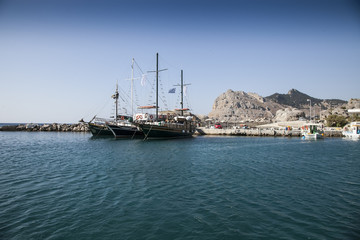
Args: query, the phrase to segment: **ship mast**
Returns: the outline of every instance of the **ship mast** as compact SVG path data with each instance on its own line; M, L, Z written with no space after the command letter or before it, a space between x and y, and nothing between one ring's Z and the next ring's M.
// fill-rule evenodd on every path
M183 113L183 70L181 70L181 116L185 115Z
M134 73L134 58L132 58L132 63L131 68L132 68L131 83L131 117L133 117L133 89Z
M181 70L181 85L173 85L176 86L180 86L181 88L181 100L180 105L181 103L181 116L185 115L184 114L183 99L183 90L184 86L190 85L192 84L183 84L183 70Z
M158 121L158 72L159 74L158 65L158 52L156 55L156 119L155 117L156 121Z
M118 87L118 81L116 84L116 90L114 95L112 95L112 98L115 99L115 121L119 120L118 119L118 100L119 96Z
M156 72L155 70L156 74L156 114L155 121L158 121L158 80L159 72L167 70L168 69L163 69L159 70L158 67L158 58L159 54L157 52L156 55ZM153 71L148 71L151 72L155 72Z

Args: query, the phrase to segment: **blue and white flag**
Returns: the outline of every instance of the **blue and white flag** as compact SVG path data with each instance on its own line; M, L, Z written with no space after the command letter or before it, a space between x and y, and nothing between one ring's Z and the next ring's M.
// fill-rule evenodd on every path
M177 88L173 88L169 90L168 93L175 93L176 89Z

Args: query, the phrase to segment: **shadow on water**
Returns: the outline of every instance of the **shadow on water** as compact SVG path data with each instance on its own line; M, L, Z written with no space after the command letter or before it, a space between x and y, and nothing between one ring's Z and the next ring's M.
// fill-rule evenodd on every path
M98 136L92 136L88 139L92 140L107 139L114 139L114 136L108 135L102 135Z

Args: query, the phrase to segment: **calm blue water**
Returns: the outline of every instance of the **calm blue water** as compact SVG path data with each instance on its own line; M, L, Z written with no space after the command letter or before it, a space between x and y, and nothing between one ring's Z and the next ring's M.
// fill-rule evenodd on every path
M154 141L99 139L92 139L90 134L45 132L0 132L0 239L360 239L360 142L347 141L340 138L326 139L322 141L306 141L296 138L211 137L195 137L191 139Z

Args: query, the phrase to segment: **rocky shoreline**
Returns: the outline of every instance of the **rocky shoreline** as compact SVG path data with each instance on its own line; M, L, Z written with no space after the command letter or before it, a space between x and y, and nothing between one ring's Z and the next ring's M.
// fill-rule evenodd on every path
M0 131L26 131L30 132L35 131L58 132L89 132L89 129L86 123L66 124L53 123L51 124L34 124L29 123L29 124L8 125L7 125L0 127Z

